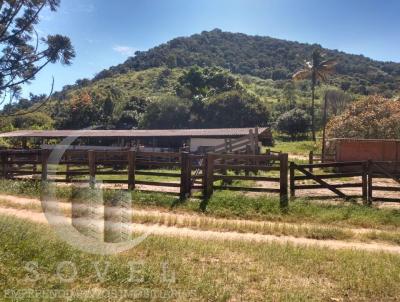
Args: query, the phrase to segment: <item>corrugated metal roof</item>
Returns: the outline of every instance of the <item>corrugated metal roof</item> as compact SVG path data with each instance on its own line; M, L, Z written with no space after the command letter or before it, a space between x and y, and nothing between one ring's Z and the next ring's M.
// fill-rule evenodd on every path
M126 138L164 137L238 137L248 135L250 130L255 131L255 128L219 128L217 129L174 129L152 130L42 130L22 130L0 134L0 137L11 138L20 138L25 137L34 138L52 138L75 137L124 137ZM259 134L270 137L271 135L269 128L259 128Z

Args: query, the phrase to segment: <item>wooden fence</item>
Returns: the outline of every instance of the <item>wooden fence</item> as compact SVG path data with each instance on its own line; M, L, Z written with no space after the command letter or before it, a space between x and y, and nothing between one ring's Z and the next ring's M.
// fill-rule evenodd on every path
M374 184L374 180L385 179L391 180L400 185L400 174L394 173L392 167L398 165L398 162L353 161L355 162L339 162L312 164L302 164L290 163L290 197L296 196L296 191L301 190L316 190L325 189L331 191L334 195L347 200L353 198L361 197L365 203L371 204L374 201L391 201L400 202L400 186L387 185L383 186ZM394 192L395 197L382 197L374 195L374 191L387 192ZM361 193L357 195L345 193L342 189L348 189L351 188L359 188ZM340 179L340 183L331 183L326 180ZM310 181L314 183L304 183ZM298 184L299 180L303 183Z
M150 187L150 190L155 187L175 188L175 192L183 199L190 196L193 191L202 191L205 198L209 198L215 189L222 190L233 190L276 193L280 195L282 207L287 205L288 189L288 179L287 175L288 167L287 154L271 155L225 154L210 153L206 155L197 155L186 152L137 152L133 150L68 150L60 153L47 150L0 150L1 160L1 174L3 178L10 179L38 178L45 181L49 179L56 182L89 182L92 187L99 180L105 184L126 184L130 190L137 189L137 185ZM262 187L255 187L233 186L229 185L236 180L248 180L260 182L268 182ZM277 171L277 177L259 175L263 171ZM144 176L148 179L138 180L136 176ZM213 184L221 179L222 184L218 185ZM278 185L274 188L272 184Z
M341 198L348 199L360 197L367 203L374 201L400 201L400 175L394 167L398 167L400 162L386 162L368 161L303 164L290 163L290 169L288 165L288 155L283 153L271 153L262 155L209 153L205 155L198 155L185 152L137 152L133 150L67 150L58 156L58 152L47 150L1 150L0 154L1 176L7 179L32 179L51 180L57 182L86 182L93 186L97 183L124 185L130 190L137 189L178 194L183 200L198 190L206 200L213 194L214 190L225 190L274 193L280 196L282 208L288 206L288 186L292 197L299 191L307 192L309 198L314 190L326 189ZM290 170L290 184L287 176ZM386 193L390 193L394 196L388 197ZM382 184L382 180L391 182ZM342 190L352 190L347 192Z

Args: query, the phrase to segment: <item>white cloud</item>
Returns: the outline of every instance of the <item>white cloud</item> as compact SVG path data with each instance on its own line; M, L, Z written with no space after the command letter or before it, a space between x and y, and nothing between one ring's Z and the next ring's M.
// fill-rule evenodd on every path
M134 56L132 55L138 50L132 47L120 45L115 45L113 48L113 50L121 54L121 55L128 56Z

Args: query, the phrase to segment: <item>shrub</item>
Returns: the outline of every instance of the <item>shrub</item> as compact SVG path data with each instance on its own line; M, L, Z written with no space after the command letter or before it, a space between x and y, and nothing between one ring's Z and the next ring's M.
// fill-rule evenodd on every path
M234 90L227 92L221 93L209 99L205 105L204 120L204 126L209 128L228 127L241 127L264 126L268 125L270 117L268 110L258 98L246 92Z
M310 128L311 123L311 119L309 115L303 110L299 109L293 109L283 114L277 119L276 126L277 129L282 132L289 135L294 138L300 135L304 135Z
M377 95L363 98L360 100L355 102L351 105L340 115L331 119L327 126L327 136L331 138L352 138L375 139L391 139L400 138L400 100L391 100Z

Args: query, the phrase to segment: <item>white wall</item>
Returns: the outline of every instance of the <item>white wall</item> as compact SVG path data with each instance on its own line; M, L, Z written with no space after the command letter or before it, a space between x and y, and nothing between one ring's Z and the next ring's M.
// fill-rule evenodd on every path
M192 152L196 152L198 148L202 146L213 147L224 143L225 141L224 139L210 138L191 138L190 141L190 151Z

